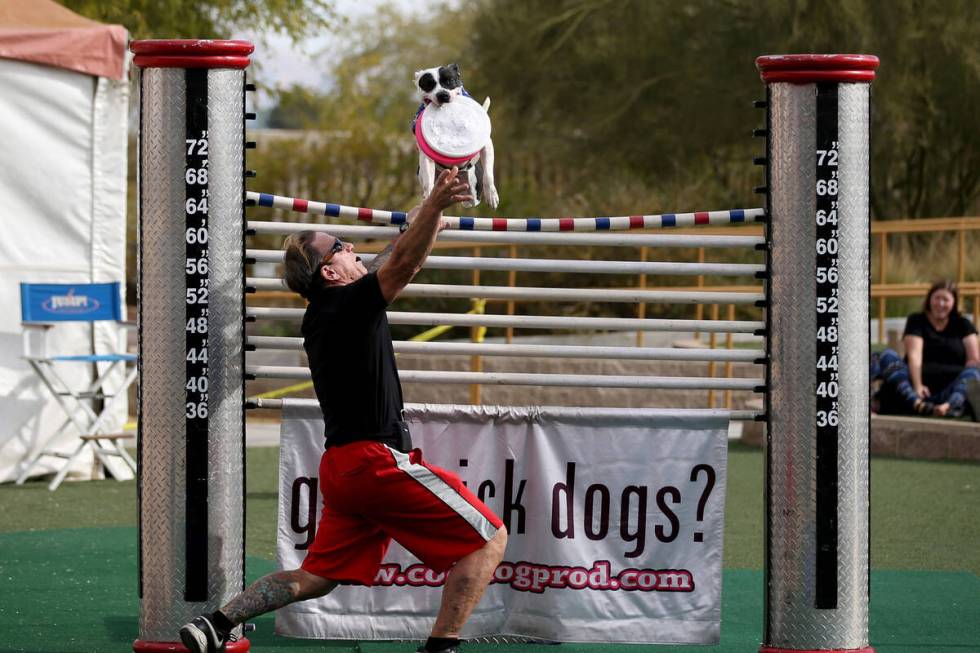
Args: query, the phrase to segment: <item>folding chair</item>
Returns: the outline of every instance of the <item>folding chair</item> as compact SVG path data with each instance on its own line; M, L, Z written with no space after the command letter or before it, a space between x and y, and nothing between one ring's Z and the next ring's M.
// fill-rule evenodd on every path
M86 447L91 449L103 468L110 470L109 458L120 458L135 474L136 464L120 441L133 438L131 434L105 432L113 408L124 398L137 373L135 355L124 353L124 345L118 348L122 353L97 354L51 355L48 351L48 334L58 323L75 322L122 321L120 283L55 284L20 283L24 357L66 415L65 421L47 438L39 451L27 461L16 483L21 485L44 457L63 458L65 462L48 486L49 490L56 490ZM62 365L103 365L101 372L97 369L92 382L80 387L74 387L65 380ZM53 450L48 447L67 430L73 428L80 437L76 448L69 453ZM115 370L124 370L123 383L117 388L106 388ZM97 401L102 401L101 411L94 408Z

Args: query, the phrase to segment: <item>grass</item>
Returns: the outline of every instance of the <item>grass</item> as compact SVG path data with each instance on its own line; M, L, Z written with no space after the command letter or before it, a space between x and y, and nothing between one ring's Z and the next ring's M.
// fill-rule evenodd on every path
M980 465L955 462L934 462L873 458L871 466L872 502L872 567L891 569L960 570L980 574ZM0 503L4 508L0 523L0 532L73 528L135 526L137 522L135 482L106 481L65 483L54 493L47 491L45 482L29 482L22 486L0 485ZM724 547L724 567L731 569L761 569L763 559L763 481L764 459L761 451L735 442L730 447ZM278 454L276 448L250 448L247 452L247 515L246 550L249 556L275 560Z

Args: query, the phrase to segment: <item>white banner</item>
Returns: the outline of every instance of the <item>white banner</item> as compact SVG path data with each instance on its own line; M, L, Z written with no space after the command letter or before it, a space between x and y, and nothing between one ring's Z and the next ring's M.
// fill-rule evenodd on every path
M683 419L666 411L610 409L532 409L467 406L411 406L406 409L416 447L422 448L426 461L456 472L503 520L509 531L509 546L489 588L463 631L464 639L490 635L522 636L569 642L713 644L719 642L723 519L727 452L727 421L723 418ZM329 639L423 639L428 636L439 602L444 575L435 573L394 542L371 588L344 585L322 599L294 604L277 612L276 632L287 636ZM286 406L281 435L278 560L281 569L299 568L314 534L322 504L317 476L322 447L323 420L316 406Z

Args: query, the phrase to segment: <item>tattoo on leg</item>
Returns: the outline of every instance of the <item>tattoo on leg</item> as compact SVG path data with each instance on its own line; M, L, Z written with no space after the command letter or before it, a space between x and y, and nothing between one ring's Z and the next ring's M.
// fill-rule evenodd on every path
M229 620L236 624L240 624L253 617L272 611L296 601L299 588L289 571L270 574L258 580L229 602L221 611Z

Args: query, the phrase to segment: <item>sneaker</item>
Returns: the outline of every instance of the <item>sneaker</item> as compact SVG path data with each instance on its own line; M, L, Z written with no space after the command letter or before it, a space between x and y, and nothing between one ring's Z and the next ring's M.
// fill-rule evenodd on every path
M933 403L925 400L919 399L914 403L914 413L925 417L932 416L935 406Z
M192 653L217 653L224 650L224 645L227 640L221 637L207 616L202 615L194 618L191 622L184 625L180 631L180 638L185 647Z

